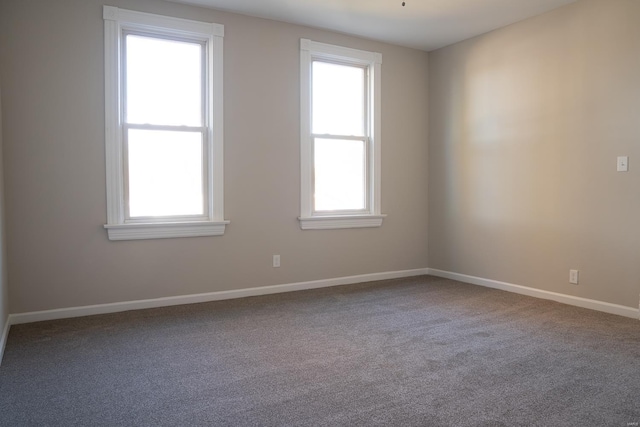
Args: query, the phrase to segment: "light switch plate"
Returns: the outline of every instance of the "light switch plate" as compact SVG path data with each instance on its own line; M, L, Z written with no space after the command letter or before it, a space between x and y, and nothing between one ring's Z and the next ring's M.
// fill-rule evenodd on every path
M617 159L617 171L620 172L627 172L628 170L628 156L619 156Z

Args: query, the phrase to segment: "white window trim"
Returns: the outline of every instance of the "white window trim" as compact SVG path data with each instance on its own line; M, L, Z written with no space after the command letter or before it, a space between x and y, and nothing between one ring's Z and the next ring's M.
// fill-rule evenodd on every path
M105 133L107 209L107 222L105 226L110 240L124 240L223 235L229 221L224 220L223 119L223 48L224 26L219 24L188 20L127 10L105 5L103 11L105 38ZM126 221L125 214L124 163L123 154L121 100L121 74L120 70L121 50L121 39L123 30L146 30L144 29L177 36L195 37L207 41L208 66L211 71L208 77L209 96L208 113L208 169L206 178L208 191L208 216L207 220L154 222Z
M380 227L386 215L381 214L381 109L380 105L381 89L381 74L382 54L301 39L300 49L301 121L301 205L300 226L304 230ZM313 137L311 131L312 59L321 59L368 67L369 80L369 122L368 136L370 145L368 163L369 178L368 199L368 212L358 212L350 213L343 211L313 213Z

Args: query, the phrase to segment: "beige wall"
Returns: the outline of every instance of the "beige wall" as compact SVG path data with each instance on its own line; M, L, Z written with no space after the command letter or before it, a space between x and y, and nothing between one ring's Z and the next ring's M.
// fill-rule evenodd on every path
M262 286L370 273L427 267L427 126L423 116L427 110L427 53L319 30L170 3L147 0L109 0L106 4L142 11L217 22L225 25L225 188L226 218L232 221L223 237L114 242L108 241L103 225L106 221L104 143L103 46L102 0L5 0L0 3L0 84L3 89L6 193L12 313ZM299 39L303 38L383 53L382 105L382 211L389 215L381 229L301 231L298 224L299 206ZM282 268L271 268L272 254L282 255Z
M634 307L638 306L640 280L640 0L582 0L574 4L458 44L432 52L429 56L430 120L429 143L429 267ZM630 172L616 173L616 156L630 155ZM580 269L580 285L568 284L568 269Z
M0 84L3 100L6 207L11 288L10 309L12 313L270 285L377 272L429 267L635 307L640 289L640 229L635 222L640 216L640 121L635 117L640 109L640 2L629 0L587 0L428 54L423 52L319 30L153 0L112 0L109 5L194 19L211 20L225 25L225 141L226 217L232 221L224 237L110 242L101 226L106 220L104 156L102 0L5 0L0 3ZM299 210L298 87L299 38L383 52L383 212L389 215L381 229L301 231L296 218ZM614 161L617 155L630 155L631 171L617 174ZM580 269L580 285L568 285L568 269ZM271 255L282 255L282 268L271 268ZM0 310L6 309L6 283L4 279Z

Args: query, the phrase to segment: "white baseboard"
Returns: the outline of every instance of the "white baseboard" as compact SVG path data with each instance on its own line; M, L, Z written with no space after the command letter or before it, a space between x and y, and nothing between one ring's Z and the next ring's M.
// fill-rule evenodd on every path
M312 289L374 281L422 275L427 275L428 268L376 273L313 281L231 290L161 298L103 304L14 314L10 314L7 329L11 325L58 319L69 318L134 310L223 300Z
M430 275L482 286L555 301L576 306L637 319L640 318L640 310L630 307L541 290L533 288L472 276L429 268L420 269L386 272L294 283L197 294L94 305L14 314L10 314L0 340L0 364L3 355L11 325L59 319L120 312L125 311L206 302L313 289L382 280L423 275Z
M472 284L511 292L543 299L551 300L566 304L632 318L636 319L640 319L640 310L637 308L630 307L599 301L527 287L488 279L456 273L429 268L427 274L435 276Z
M8 337L10 327L10 323L9 319L6 319L4 330L3 329L2 334L0 337L0 366L1 366L6 345Z

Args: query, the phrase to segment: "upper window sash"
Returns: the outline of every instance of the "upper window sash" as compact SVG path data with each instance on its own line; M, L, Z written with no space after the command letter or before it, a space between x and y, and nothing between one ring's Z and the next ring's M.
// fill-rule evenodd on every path
M120 240L213 235L223 234L228 221L224 220L223 191L223 48L224 26L216 24L157 15L104 6L103 11L105 38L105 136L107 183L107 228L110 240ZM128 219L125 189L125 152L123 132L127 129L151 129L156 126L164 130L172 130L174 126L164 123L125 123L123 95L123 48L125 34L149 35L155 38L164 37L177 40L200 43L204 46L202 65L204 70L202 92L209 95L203 99L202 113L203 118L199 126L177 126L175 130L191 132L201 132L203 136L203 168L206 205L202 216L181 216L155 217Z
M208 57L208 38L179 36L174 34L169 34L161 28L155 31L138 31L123 29L122 33L121 62L121 80L122 123L133 125L177 126L195 128L204 128L211 125L207 112L209 101L210 87L207 77L210 73ZM129 50L127 41L129 37L133 38L132 42L143 43L144 38L161 41L164 39L177 45L184 44L199 48L200 73L199 107L199 111L197 115L197 121L190 120L179 122L167 119L154 121L136 120L136 117L131 117L129 110L129 102L128 83L129 79L128 72L130 67L127 61ZM137 50L140 51L143 46L139 46Z
M347 136L368 136L370 132L369 105L369 65L326 59L321 56L312 54L311 71L312 75L311 113L312 120L311 127L312 135L337 135L341 134ZM322 106L322 99L326 100L327 93L332 91L326 86L317 94L315 90L318 81L327 83L327 79L331 79L331 75L336 78L335 74L341 71L344 73L347 69L351 75L346 78L361 80L359 89L357 85L349 86L362 93L351 93L359 98L359 106L348 104L339 106L344 109L348 107L357 109L352 111L337 110L347 115L360 115L360 120L348 124L344 122L338 127L322 122L316 123L314 119L318 115L315 109L317 105L316 94ZM326 111L320 111L320 116L332 114ZM336 130L351 130L351 132L333 132ZM322 131L333 130L328 132L320 132Z

